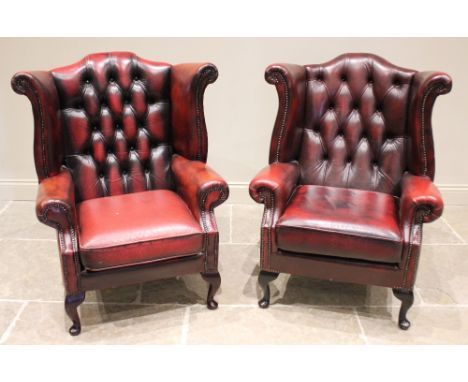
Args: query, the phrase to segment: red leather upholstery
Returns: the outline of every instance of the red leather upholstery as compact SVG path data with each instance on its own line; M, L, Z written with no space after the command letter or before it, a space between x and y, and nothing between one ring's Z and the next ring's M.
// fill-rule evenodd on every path
M206 264L206 268L208 272L216 271L218 263L218 232L216 224L216 220L213 212L214 208L225 201L228 197L229 191L227 184L220 176L202 161L192 161L188 160L183 157L175 155L172 162L172 169L178 192L183 199L187 204L206 234L206 249L207 255Z
M299 176L299 166L294 162L289 163L273 163L261 170L257 176L252 181L249 187L249 191L252 198L259 203L265 203L267 198L270 198L272 206L277 214L281 214L285 207L293 190L297 184Z
M171 189L170 171L169 171L171 152L169 136L170 112L170 99L169 88L170 65L163 63L153 63L126 53L92 55L73 65L56 69L51 72L57 91L60 106L59 112L62 122L62 133L66 143L62 154L66 164L72 170L77 188L77 200L85 200L105 196L162 188Z
M250 194L254 200L265 205L261 234L260 263L262 271L277 273L282 271L336 280L364 282L409 290L414 284L420 250L422 223L434 220L442 214L443 202L432 180L434 176L434 152L432 136L431 115L436 96L451 91L451 78L442 72L420 72L396 66L373 54L344 54L328 62L313 65L273 64L266 69L265 79L277 88L279 105L270 145L269 166L261 171L250 183ZM346 275L346 266L358 275Z
M164 259L197 254L203 252L203 231L182 199L174 192L167 190L150 191L89 200L85 201L78 205L78 216L80 228L79 237L81 261L88 270L99 270L109 268L139 264Z
M37 212L41 221L60 229L70 242L69 250L75 255L74 273L79 272L82 263L93 269L127 265L169 257L204 252L207 257L206 272L217 272L217 229L212 209L227 199L229 191L226 182L205 164L207 156L207 136L204 116L203 97L206 86L217 79L217 68L209 63L173 65L145 60L128 51L92 54L71 65L44 72L19 72L12 78L12 86L16 92L27 95L32 104L35 120L35 161L37 174L41 183ZM187 233L177 221L181 212L176 202L173 213L167 210L156 219L156 211L173 204L165 202L160 205L142 208L132 207L131 217L135 225L125 236L118 221L106 220L104 215L120 205L116 201L108 206L108 200L101 206L97 198L119 196L152 190L172 190L183 197L178 200L184 203L204 238L189 239L186 245L172 247L168 243L157 250L133 251L132 230L154 231L155 227L149 225L147 211L151 210L160 234L139 239L151 241L164 240L164 232L173 232L185 237ZM98 210L103 209L97 224L92 214L76 217L75 203L79 203L81 212L88 201ZM97 248L105 252L118 247L111 260L94 261ZM201 240L208 244L201 249ZM54 199L60 188L60 198ZM89 249L93 250L93 256L89 256ZM123 198L133 203L133 198ZM125 256L120 252L129 250ZM82 250L85 254L78 260ZM164 231L161 225L168 225Z
M218 269L218 232L213 209L227 199L229 191L226 182L206 165L208 145L203 102L205 88L217 78L217 67L208 63L171 64L145 60L128 51L90 54L74 64L49 71L18 72L10 82L16 92L27 96L31 102L34 116L34 156L37 174L40 183L36 210L40 221L57 229L63 277L67 295L65 304L67 313L74 323L69 333L79 334L79 318L76 308L83 301L85 290L113 287L198 271L210 285L207 301L209 309L215 309L217 305L213 298L220 284Z
M70 295L78 292L79 288L77 245L77 233L78 229L76 212L74 186L71 175L68 169L63 168L58 174L44 179L39 185L36 203L36 213L39 221L52 227L57 230L62 269L63 279L66 291Z
M398 219L398 211L395 198L387 194L369 191L320 186L311 186L306 185L298 187L286 209L277 222L276 227L277 240L279 249L291 252L357 259L376 262L397 263L401 262L402 248L402 239Z
M415 72L395 66L380 58L362 55L347 55L323 64L306 66L307 77L306 108L304 123L304 132L299 160L302 170L302 183L364 189L390 193L398 192L398 185L405 167L405 149L409 138L406 133L407 111L412 79Z

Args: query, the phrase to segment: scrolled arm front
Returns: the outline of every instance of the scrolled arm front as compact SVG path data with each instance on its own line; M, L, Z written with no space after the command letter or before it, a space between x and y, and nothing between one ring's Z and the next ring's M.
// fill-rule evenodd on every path
M81 268L78 256L77 219L76 214L74 184L70 172L63 168L58 174L42 180L39 186L36 202L36 213L39 220L43 223L57 229L61 259L64 285L68 295L73 295L80 291L78 274Z
M215 65L208 63L185 63L172 66L171 71L171 116L173 131L173 139L175 152L191 160L198 160L206 162L208 145L204 112L203 98L205 90L208 84L215 82L218 76L218 72Z
M202 221L203 225L211 223L206 219L205 213L212 212L215 207L223 203L227 198L229 194L228 186L225 180L213 170L203 162L190 160L178 155L174 155L172 161L171 167L176 183L177 191L188 205L191 211L196 218Z
M300 171L299 166L297 162L291 162L285 163L279 162L275 162L262 169L249 184L249 192L251 196L256 202L265 204L266 208L270 208L274 210L274 223L283 211L292 193L298 182Z
M408 225L413 221L419 211L423 216L423 222L431 222L437 219L442 215L443 209L443 201L439 191L429 177L425 176L417 176L407 173L403 176L402 185L402 194L400 200L400 219L402 224Z
M73 228L76 220L75 203L75 197L74 186L71 174L68 170L63 169L60 173L54 176L44 179L39 185L38 193L36 201L36 213L39 220L46 225L63 230Z
M203 162L190 160L178 155L174 155L171 166L176 185L177 191L186 203L206 234L205 251L206 256L205 269L205 273L217 273L219 236L215 216L213 211L215 207L221 204L228 198L229 192L228 186L224 179Z

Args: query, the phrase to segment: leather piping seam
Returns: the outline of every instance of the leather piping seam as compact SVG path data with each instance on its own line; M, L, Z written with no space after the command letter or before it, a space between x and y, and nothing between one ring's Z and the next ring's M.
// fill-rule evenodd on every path
M76 232L73 226L69 212L70 208L69 206L65 207L58 203L49 203L40 216L38 217L45 225L49 221L48 216L49 210L55 207L63 211L67 219L69 226L70 234L72 241L73 259L75 264L75 272L77 280L77 286L78 290L81 290L80 286L80 282L79 273L80 266L77 254L78 254L78 248L76 236ZM59 235L59 240L61 252L62 257L65 247L65 245L63 236L65 231L60 223L51 221L58 231Z
M209 66L201 69L199 83L197 87L196 95L195 99L196 105L196 126L198 142L198 151L196 154L196 160L202 160L203 143L202 141L203 137L202 128L202 117L201 113L203 112L203 95L206 88L210 81L209 75L213 68Z
M264 226L267 225L267 235L266 239L267 243L267 253L270 257L272 250L272 243L271 238L273 226L273 211L275 204L275 199L274 192L267 188L263 188L259 190L260 200L265 206L262 219L262 225L260 245L260 263L262 271L268 268L264 266L265 258L264 252L265 250L264 244L265 246L265 231ZM269 266L268 269L272 269Z
M402 286L399 288L407 288L408 271L412 256L412 250L414 243L414 242L411 236L416 225L421 231L424 217L428 214L428 211L424 211L423 213L419 215L417 221L414 218L413 220L410 232L410 239L408 253L408 258L405 265L404 278Z
M125 268L151 264L158 263L171 260L178 259L195 258L201 255L200 253L189 253L191 254L175 255L159 259L149 260L138 262L134 262L130 264L125 264L119 265L100 268L92 268L85 265L84 267L86 271L95 272L105 271L108 270L125 269Z
M118 244L113 246L93 247L85 247L81 246L81 252L90 252L103 250L116 249L129 247L136 246L134 247L155 244L166 241L174 239L186 239L198 236L204 234L200 232L188 234L180 235L175 236L156 239L152 239L146 240L136 241L129 243Z
M440 85L436 84L431 86L426 90L426 91L423 98L421 110L421 134L423 153L424 166L423 171L423 175L427 175L427 155L426 151L425 132L425 109L427 100L429 96L434 90L438 91L443 87Z
M201 218L204 232L205 232L205 241L204 245L205 249L205 270L208 270L208 235L207 212L210 217L213 213L214 208L223 203L227 198L227 194L225 191L225 187L217 185L207 189L202 195L199 206L201 214ZM209 195L213 192L218 192L220 193L219 198L213 202L207 211L205 207L206 201ZM215 252L215 264L217 269L217 255ZM216 221L214 221L214 222L216 226Z
M272 74L273 81L277 86L281 81L284 86L284 104L282 108L283 112L282 111L282 116L280 124L280 129L277 142L276 155L276 161L279 162L279 159L281 143L289 111L289 101L290 97L289 92L289 88L287 84L287 80L282 72L276 69Z
M311 228L297 225L295 226L289 226L278 224L277 223L277 227L280 229L296 229L310 231L317 231L335 234L340 234L348 236L352 236L358 238L368 239L381 240L391 242L400 243L403 241L399 240L395 240L387 238L377 237L379 236L363 235L359 235L351 233L346 233L338 231L319 228Z
M33 95L34 95L39 107L40 130L41 134L40 134L42 153L42 158L44 169L45 176L48 177L49 175L48 163L46 155L45 144L45 125L43 105L40 99L39 93L37 91L33 86L30 86L30 82L25 78L19 78L17 81L17 87L23 90L26 94L27 90L31 90Z

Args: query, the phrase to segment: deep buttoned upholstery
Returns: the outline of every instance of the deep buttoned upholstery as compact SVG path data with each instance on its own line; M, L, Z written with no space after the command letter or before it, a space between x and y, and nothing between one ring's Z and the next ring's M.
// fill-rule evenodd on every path
M66 143L58 154L63 158L67 167L71 169L77 189L76 196L78 201L133 192L137 192L154 189L171 189L170 161L173 152L170 137L170 65L163 63L153 63L125 53L92 55L73 65L51 71L51 75L56 86L61 120L63 138Z
M218 234L213 209L228 198L228 186L220 176L206 165L208 144L203 105L205 87L217 79L217 68L210 63L173 65L166 63L148 61L128 52L93 53L74 64L47 71L17 73L12 80L13 90L30 98L35 122L34 155L39 184L36 212L40 221L57 229L63 276L66 292L66 312L74 322L70 334L80 334L80 322L76 308L83 300L85 290L113 287L188 273L200 273L210 284L207 302L209 308L214 309L217 305L213 298L221 282L217 268Z
M344 54L326 63L314 65L274 64L267 68L264 78L278 89L279 106L270 146L269 164L250 182L250 193L253 199L266 205L261 230L260 264L261 268L260 282L266 292L259 305L266 307L269 303L268 283L274 275L283 272L305 275L326 279L392 287L397 297L404 300L399 325L406 330L410 325L405 316L414 286L422 235L422 223L436 220L443 212L443 201L433 182L435 169L431 119L432 108L437 95L448 93L451 88L451 78L442 72L419 72L396 66L373 54Z
M411 81L415 72L394 67L377 58L351 56L322 65L313 65L305 67L307 79L305 102L304 131L298 159L302 170L302 184L319 184L327 186L356 188L384 192L392 194L398 191L397 186L405 169L405 150L409 137L406 132L406 120Z

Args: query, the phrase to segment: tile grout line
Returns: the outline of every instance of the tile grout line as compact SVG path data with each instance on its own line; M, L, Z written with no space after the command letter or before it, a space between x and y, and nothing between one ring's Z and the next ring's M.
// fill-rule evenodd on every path
M7 237L6 238L2 238L6 241L22 241L41 242L57 242L57 239L53 239L35 238L20 238L10 237L12 238Z
M423 299L421 293L420 293L418 288L416 287L415 286L414 290L416 293L420 300L420 306L424 307L426 304Z
M246 243L240 242L220 242L220 244L227 245L247 245L258 246L259 242L244 242Z
M64 304L62 300L52 300L30 299L16 299L0 298L0 302L32 303ZM436 304L424 303L416 306L427 308L468 308L468 304ZM163 306L194 307L203 307L205 304L181 304L176 302L172 303L142 303L137 304L144 306ZM120 305L127 306L135 305L135 302L114 302L92 301L85 301L83 305ZM259 304L255 303L247 304L219 304L219 307L234 308L257 308ZM359 305L353 308L373 308L400 307L400 304L375 304L373 305ZM306 307L315 308L351 308L354 306L348 305L323 305L311 304ZM272 304L269 308L274 309L279 308L277 309L289 308L291 305L281 305Z
M360 329L361 335L360 333L360 338L363 339L365 345L369 345L368 339L363 326L362 325L359 315L356 308L353 308L353 311L359 327Z
M457 242L459 243L430 243L424 244L423 242L423 247L426 246L464 246L468 245L468 243L464 243Z
M466 242L463 238L448 222L445 218L445 217L442 216L441 218L444 222L450 229L455 236L463 243L466 244Z
M233 206L231 203L230 210L230 217L229 222L230 230L229 239L229 243L230 243L234 242L232 240L232 229L233 213Z
M5 205L0 211L0 215L2 215L8 208L13 202L14 201L9 200L11 201L8 201Z
M191 308L189 305L185 310L183 320L181 331L180 340L180 345L187 345L187 339L188 335L190 318Z
M28 302L23 302L21 306L13 319L3 334L0 339L0 344L2 344L6 342L14 328L15 328L16 324L20 317L20 316L28 304Z

